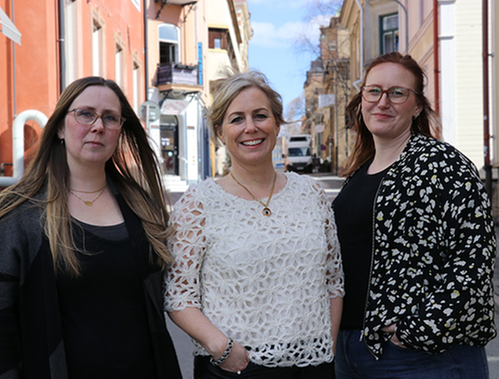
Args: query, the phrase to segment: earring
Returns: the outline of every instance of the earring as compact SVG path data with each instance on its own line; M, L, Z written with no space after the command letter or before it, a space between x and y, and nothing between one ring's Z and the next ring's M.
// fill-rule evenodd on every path
M64 140L62 137L60 140L60 144L63 145L64 144Z

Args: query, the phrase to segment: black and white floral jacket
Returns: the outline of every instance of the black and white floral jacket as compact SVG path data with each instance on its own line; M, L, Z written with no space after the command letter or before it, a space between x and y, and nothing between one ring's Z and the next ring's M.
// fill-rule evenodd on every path
M367 346L376 357L381 356L383 343L391 337L380 330L385 326L397 324L396 336L407 347L432 353L440 353L457 344L483 346L497 334L494 325L493 272L496 252L495 229L489 200L474 164L451 145L422 135L413 135L398 160L387 173L379 187L374 206L373 254L370 284L363 333Z

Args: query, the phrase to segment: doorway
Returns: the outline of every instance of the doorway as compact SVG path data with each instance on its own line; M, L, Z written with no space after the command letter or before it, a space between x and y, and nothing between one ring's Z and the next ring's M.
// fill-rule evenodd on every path
M161 154L163 161L162 169L164 174L173 175L179 175L178 148L178 120L176 116L172 115L161 115L160 128Z

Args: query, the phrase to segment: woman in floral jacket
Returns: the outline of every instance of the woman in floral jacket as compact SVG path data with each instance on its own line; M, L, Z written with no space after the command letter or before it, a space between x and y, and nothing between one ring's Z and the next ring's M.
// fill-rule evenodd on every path
M493 288L492 281L496 249L494 223L488 196L473 163L452 146L431 137L430 120L434 119L434 113L423 93L424 72L412 58L398 53L390 53L376 59L369 68L361 92L353 98L348 108L359 137L348 171L349 178L333 204L341 247L345 277L344 308L337 348L336 371L337 378L489 378L484 346L495 336Z

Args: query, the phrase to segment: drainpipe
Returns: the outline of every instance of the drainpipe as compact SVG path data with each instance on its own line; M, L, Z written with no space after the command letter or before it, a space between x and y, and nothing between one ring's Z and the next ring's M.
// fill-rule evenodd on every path
M489 58L488 45L489 41L488 34L488 0L482 0L482 47L483 51L482 55L483 59L483 117L484 122L483 126L484 134L484 159L485 181L485 187L490 198L492 199L492 168L490 162L490 140L489 117L489 66L488 62Z
M147 0L143 0L144 25L144 64L145 68L144 72L145 78L145 95L147 101L148 90L149 86L149 81L148 58L148 27Z
M409 41L408 22L408 13L406 8L400 1L396 0L391 0L397 3L403 10L405 14L405 36L406 46L406 50L405 54L409 54Z
M7 187L17 183L22 177L24 170L24 126L27 121L32 120L36 121L42 129L46 125L48 118L42 112L34 110L26 110L16 117L12 129L12 138L13 160L13 177L0 177L0 187Z
M359 24L360 34L360 58L359 62L360 66L360 76L359 80L355 81L353 84L357 91L360 91L359 83L363 83L364 79L364 75L363 71L364 67L364 11L362 6L359 0L355 0L360 10L360 20Z
M433 0L433 41L434 73L434 89L435 107L435 111L439 116L440 112L440 96L439 89L440 85L439 80L439 71L440 73L439 64L439 13L438 0Z
M13 63L12 71L13 77L13 112L14 118L16 117L17 109L17 99L16 78L16 48L15 43L16 42L12 41ZM13 23L15 22L14 11L14 0L11 0L11 15L12 13L11 19Z
M65 89L66 85L66 72L65 49L65 25L64 4L65 0L59 0L59 10L58 14L59 20L59 50L60 72L60 94Z

